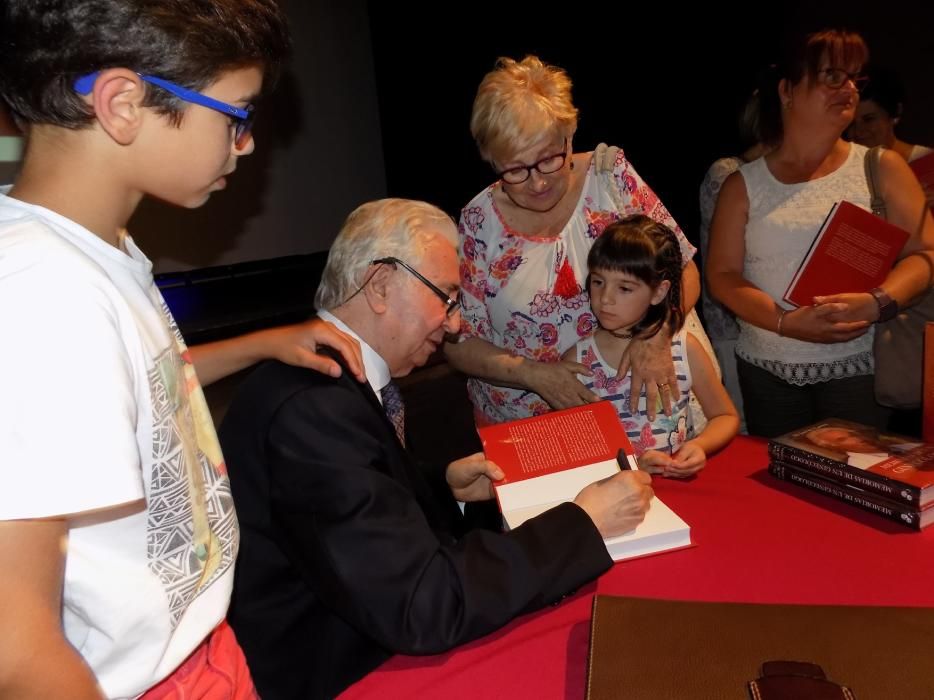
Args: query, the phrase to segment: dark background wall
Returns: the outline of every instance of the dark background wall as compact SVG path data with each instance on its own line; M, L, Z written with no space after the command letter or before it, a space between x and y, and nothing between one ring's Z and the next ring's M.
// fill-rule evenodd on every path
M196 211L183 211L147 200L129 225L131 232L153 261L157 273L327 250L347 213L362 202L387 195L371 44L370 25L365 0L280 0L289 15L294 45L291 63L274 92L259 105L255 134L257 148L250 157L241 158L225 192L215 194L207 204Z
M712 160L736 152L735 116L759 69L773 59L783 38L796 29L845 24L864 33L876 61L900 69L910 95L900 134L909 141L934 144L934 3L882 2L772 2L727 9L713 4L619 3L564 4L545 11L527 3L393 3L359 0L286 0L296 45L292 65L272 98L262 105L255 154L243 160L228 188L196 212L179 212L155 203L146 205L132 223L132 231L162 272L326 250L347 213L362 201L386 195L420 198L436 203L452 214L492 179L488 167L480 161L468 132L469 109L478 83L500 54L519 58L529 51L567 69L574 81L574 99L581 112L575 148L586 151L601 141L621 145L639 172L660 195L691 238L696 240L698 185Z
M396 195L427 198L453 213L493 179L489 167L480 161L469 134L469 114L476 87L499 55L519 58L530 52L566 69L574 82L574 98L580 114L575 150L590 150L601 141L622 146L638 171L662 198L692 240L696 240L698 187L711 161L737 152L736 117L760 69L776 59L781 44L794 31L844 25L861 32L869 44L873 60L899 68L908 86L910 100L900 131L903 138L934 145L934 3L923 3L753 2L745 10L708 3L625 3L564 4L557 11L536 12L527 3L447 3L442 14L377 2L370 3L389 191ZM753 12L766 18L752 20Z

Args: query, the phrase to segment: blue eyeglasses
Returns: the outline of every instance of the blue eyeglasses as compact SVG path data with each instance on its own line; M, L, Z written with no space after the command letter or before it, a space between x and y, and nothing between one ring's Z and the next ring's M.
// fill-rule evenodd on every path
M235 128L234 143L237 149L241 149L249 139L255 118L255 113L253 105L249 105L244 109L215 99L158 77L136 73L142 80L161 88L184 101L202 106L219 112L237 120ZM95 72L78 78L73 84L73 88L79 95L89 95L100 72Z

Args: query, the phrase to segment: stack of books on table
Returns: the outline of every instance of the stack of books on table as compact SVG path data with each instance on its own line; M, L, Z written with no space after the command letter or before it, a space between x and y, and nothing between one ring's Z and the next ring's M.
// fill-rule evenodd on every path
M922 442L916 439L882 432L868 426L839 419L827 419L770 440L768 446L770 461L769 472L775 477L829 496L918 530L934 522L934 444Z

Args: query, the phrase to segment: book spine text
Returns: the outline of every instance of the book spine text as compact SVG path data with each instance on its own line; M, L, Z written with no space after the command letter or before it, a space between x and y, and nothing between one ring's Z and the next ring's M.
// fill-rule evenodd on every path
M919 512L904 508L899 504L887 502L883 499L856 490L851 487L832 482L813 476L806 472L784 464L774 462L769 465L769 473L780 479L832 497L917 530L921 529Z
M880 475L857 468L829 457L780 443L770 442L768 448L770 458L774 461L797 467L823 476L834 481L874 492L894 501L902 502L918 508L921 491L915 486L892 480Z

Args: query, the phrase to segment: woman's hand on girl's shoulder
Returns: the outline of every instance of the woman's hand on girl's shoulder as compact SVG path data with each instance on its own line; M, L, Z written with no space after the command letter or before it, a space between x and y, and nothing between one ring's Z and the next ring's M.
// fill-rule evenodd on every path
M660 399L664 415L671 416L672 394L677 388L677 377L671 352L671 335L665 330L661 330L649 339L633 339L623 353L617 372L617 377L624 377L631 369L631 394L630 409L632 413L638 412L639 400L644 391L646 398L646 410L649 421L655 420L657 403Z

